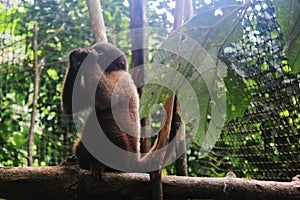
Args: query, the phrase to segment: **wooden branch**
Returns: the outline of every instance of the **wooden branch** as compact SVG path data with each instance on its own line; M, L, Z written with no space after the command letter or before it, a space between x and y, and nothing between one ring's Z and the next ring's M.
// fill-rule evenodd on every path
M184 21L186 21L193 17L193 9L192 0L186 0L184 6L184 14L183 12L184 17Z
M148 62L148 48L147 50L148 44L148 31L146 27L148 26L147 19L147 0L130 0L130 27L131 31L132 51L131 68L132 66L132 77L137 87L139 98L141 98L143 89L143 85L145 84L145 72L144 67ZM146 117L141 120L141 127L143 127L141 131L141 152L144 153L148 152L151 148L151 138L148 136L151 136L151 127L147 125L150 123L150 117Z
M38 47L39 49L38 40L38 25L36 22L34 25L33 44L33 48L34 58L33 62L34 72L34 88L33 99L32 108L30 125L28 135L28 155L27 159L28 163L28 166L32 166L33 159L32 158L32 148L34 144L34 131L36 115L37 110L37 106L39 94L39 88L40 72L40 68L38 62Z
M103 42L107 42L107 38L105 25L102 11L101 7L101 3L100 0L86 0L90 17L90 20L94 38L95 43Z
M40 42L41 43L37 45L37 49L38 49L42 46L47 42L53 38L57 35L63 30L65 23L63 23L54 33L46 37L45 39Z
M178 91L176 93L176 97L174 102L174 106L173 117L175 127L174 130L176 138L176 154L182 154L176 161L176 166L175 164L176 170L176 175L184 176L188 176L188 172L187 157L186 153L184 153L182 155L183 149L186 149L186 143L185 124L182 117L182 113L179 104L178 100L180 95ZM184 6L184 10L179 12L183 12L183 18L185 22L190 19L193 15L193 11L192 0L185 0L184 5L180 6ZM179 26L182 24L178 24L175 26ZM179 126L175 125L179 122ZM182 18L182 15L178 17ZM174 21L178 21L180 20L176 20ZM176 2L179 3L181 2Z
M101 180L94 179L88 171L79 169L77 165L73 166L35 167L0 168L0 198L15 199L102 199L138 199L151 199L151 189L148 174L123 173L104 173ZM292 182L284 182L262 181L248 179L236 178L232 172L227 177L223 178L178 177L176 176L162 176L164 194L165 198L192 198L223 199L241 199L246 200L250 199L279 200L300 199L300 186L299 175L294 178Z
M3 72L0 73L2 75L14 74L19 73L30 71L31 71L34 69L30 67L31 68L21 68L17 70L15 70ZM0 66L0 70L2 68L6 68L4 66Z
M185 0L176 0L175 7L174 22L174 24L173 29L176 30L181 24L182 26L183 21L184 7Z
M187 156L185 151L186 149L186 139L185 124L182 118L182 112L178 102L179 96L179 92L176 92L176 96L174 100L174 105L173 118L174 124L172 121L173 128L175 133L176 145L176 156L180 155L176 161L175 168L176 166L176 175L183 176L188 176L188 171Z
M132 66L135 70L134 69L132 73L132 77L137 87L139 98L141 98L143 90L143 86L145 82L145 71L143 66L148 62L148 32L146 27L148 26L146 14L147 15L147 0L130 0L130 23L132 47ZM152 200L163 200L163 194L161 178L161 170L157 170L150 173ZM150 120L150 116L141 119L141 127L143 127L141 131L141 152L144 153L148 152L151 148L151 137L147 138L151 133L151 127L145 128Z
M147 28L148 24L146 15L147 15L147 0L130 0L130 23L132 47L132 68L136 68L133 70L132 77L134 81L138 88L139 97L141 97L144 83L145 82L144 67L140 67L148 63L148 32Z
M164 198L162 182L162 170L157 170L155 171L150 173L151 190L152 195L152 200L163 200Z
M169 98L165 101L164 106L165 113L163 117L165 122L159 132L158 139L156 140L157 144L157 150L162 148L166 146L168 144L172 122L173 110L173 104L175 96L173 93ZM161 171L167 151L163 151L158 159L160 165L159 169L155 171L150 173L150 176L152 184L152 199L155 200L160 200L164 199L162 183L162 171Z
M176 91L176 98L174 98L174 103L173 118L172 125L173 127L171 135L176 138L176 155L182 154L176 161L175 168L176 166L176 175L185 176L189 175L188 174L187 158L186 153L183 153L186 148L185 133L185 127L184 122L182 118L182 113L179 104L178 100L180 95L178 91ZM176 0L175 14L174 19L174 30L178 28L183 23L183 19L185 21L192 17L193 13L192 1L190 0L180 1L182 0ZM176 67L180 67L180 64L179 66Z
M41 69L41 65L39 65L38 52L39 48L62 31L64 26L64 24L52 34L47 37L42 41L38 44L38 25L36 22L34 25L34 31L32 44L34 57L33 63L34 75L34 88L33 99L31 117L30 125L28 135L28 155L27 160L28 162L28 166L32 166L33 162L32 157L32 148L34 144L34 133L36 116L37 110L37 106L39 95L39 85Z

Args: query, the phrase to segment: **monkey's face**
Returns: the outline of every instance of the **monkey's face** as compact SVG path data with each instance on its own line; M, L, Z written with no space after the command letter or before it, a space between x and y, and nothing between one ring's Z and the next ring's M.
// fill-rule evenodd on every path
M123 52L119 49L109 44L105 43L98 43L91 47L82 48L78 48L72 51L69 57L70 63L70 67L73 71L72 74L73 78L78 77L79 82L79 87L84 88L85 95L81 95L79 94L78 98L94 99L95 96L97 100L94 104L92 99L90 104L93 104L100 109L110 107L110 101L112 93L117 84L123 75L127 73L128 63L126 58ZM73 91L81 91L77 88Z
M107 73L111 73L112 71L125 70L125 72L128 68L128 62L126 58L124 53L121 50L114 46L107 43L98 43L93 46L92 45L93 53L97 58L96 62L101 69Z

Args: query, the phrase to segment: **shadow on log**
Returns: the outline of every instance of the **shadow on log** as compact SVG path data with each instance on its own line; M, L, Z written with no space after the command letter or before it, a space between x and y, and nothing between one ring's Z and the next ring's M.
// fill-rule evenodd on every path
M98 180L92 177L90 172L81 169L76 165L74 166L34 167L26 167L0 168L0 198L9 199L100 199L151 199L151 185L148 174L122 173L104 173L102 179ZM289 182L260 181L249 179L236 178L233 173L229 173L226 177L222 178L178 177L180 176L162 176L164 195L165 199L182 198L213 199L265 199L300 199L300 186L299 175L293 178L293 181Z

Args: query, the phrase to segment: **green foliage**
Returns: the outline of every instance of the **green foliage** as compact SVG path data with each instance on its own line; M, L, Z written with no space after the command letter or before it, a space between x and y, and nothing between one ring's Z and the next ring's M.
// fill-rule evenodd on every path
M60 99L63 76L67 66L67 60L69 52L73 49L79 47L88 46L92 44L93 36L92 38L87 6L84 0L33 1L22 0L17 4L9 4L10 1L0 0L0 34L6 34L1 43L4 46L0 50L1 55L7 55L8 59L4 59L0 58L1 68L0 67L1 87L0 139L1 149L0 156L0 165L13 166L26 165L28 133L32 108L33 88L33 55L32 46L33 24L38 22L39 30L38 44L39 43L53 33L65 22L65 25L62 31L52 39L43 45L38 52L39 62L42 67L41 72L39 101L38 102L38 112L36 118L35 134L33 150L34 158L34 165L52 165L60 163L62 159L71 154L72 144L77 136L77 132L72 121L72 117L63 116L60 105ZM105 23L109 32L109 41L126 51L130 50L130 40L125 40L129 32L129 6L128 1L123 1L103 1L104 18L109 18ZM121 29L127 29L122 32Z
M284 51L289 61L290 66L293 74L294 72L295 74L300 72L300 1L298 0L292 0L288 1L284 0L274 0L274 5L276 9L276 14L277 18L282 30L285 40Z
M12 88L6 87L13 84L14 84L16 79L24 83L31 76L27 73L23 73L25 74L6 75L5 80L1 79L7 84L2 86L2 91L6 91L5 96L2 96L0 118L0 124L1 122L0 131L0 141L2 149L0 155L1 161L0 165L8 166L12 165L17 166L24 162L24 158L26 157L27 153L23 149L23 145L26 144L27 138L23 133L28 132L28 121L30 118L29 110L30 112L30 104L28 101L30 85L26 84L16 87ZM20 90L24 91L20 94Z
M170 34L160 47L153 59L153 66L146 73L150 81L156 81L160 78L159 84L153 85L145 86L141 102L141 116L146 116L155 104L162 104L171 92L164 89L167 87L174 92L179 91L179 100L183 115L184 120L187 124L192 123L198 124L192 130L190 134L195 136L194 141L204 148L212 148L217 140L225 123L226 115L232 118L240 115L248 107L247 103L240 105L239 109L226 109L229 103L230 108L234 107L234 103L243 101L247 98L241 95L235 97L237 101L230 100L226 103L226 95L232 96L240 92L241 88L233 87L227 90L223 78L226 77L226 66L218 58L225 40L227 42L237 38L240 34L237 15L240 9L239 5L234 4L223 9L223 15L215 15L215 10L205 11L194 17L177 30ZM231 81L236 82L237 76L230 76ZM232 86L228 80L226 86Z
M2 33L10 35L10 37L5 37L5 43L2 42L4 54L10 53L10 59L0 60L7 69L2 69L1 80L6 83L1 85L4 96L1 102L1 111L0 142L3 150L2 155L1 164L7 166L17 166L26 164L28 133L32 108L33 88L33 53L31 43L31 38L33 35L33 25L36 21L39 26L39 35L38 42L40 42L55 31L63 22L68 23L74 23L74 25L66 26L62 32L39 49L38 54L42 68L41 72L40 89L34 139L35 143L33 147L34 161L34 165L46 165L57 164L63 158L70 153L71 146L65 146L70 142L70 138L67 134L67 130L71 131L73 129L69 121L62 116L60 105L60 94L63 72L67 65L64 59L66 58L70 50L83 44L90 45L86 41L79 38L75 35L71 35L70 32L74 31L81 34L80 29L84 32L83 27L88 27L88 15L78 12L81 6L86 7L85 1L64 1L37 1L35 5L24 1L21 5L9 7L0 11L1 20L5 20L6 24L2 23L0 27ZM58 14L57 11L65 11ZM67 142L62 145L62 141Z
M235 118L244 116L245 111L248 107L249 106L252 99L252 97L250 93L247 89L247 84L245 79L235 72L232 68L228 68L227 76L224 80L226 87L228 91L226 94L227 104L226 110L227 116L227 122L228 122Z

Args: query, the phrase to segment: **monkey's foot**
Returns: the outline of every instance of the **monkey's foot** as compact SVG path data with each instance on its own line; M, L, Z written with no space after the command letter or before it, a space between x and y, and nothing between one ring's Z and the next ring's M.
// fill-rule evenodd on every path
M73 156L69 156L63 161L62 162L60 165L63 166L69 166L78 165L78 160L76 156L72 155Z
M92 165L91 163L90 169L92 173L92 176L98 179L101 179L102 177L103 172L105 169L105 165L104 165L100 163L93 163Z

